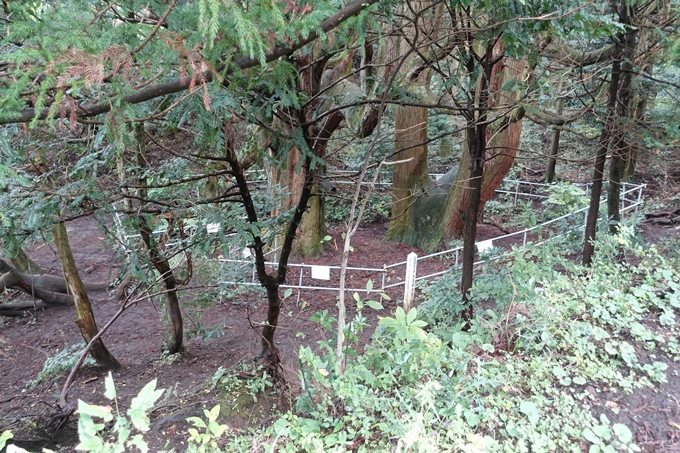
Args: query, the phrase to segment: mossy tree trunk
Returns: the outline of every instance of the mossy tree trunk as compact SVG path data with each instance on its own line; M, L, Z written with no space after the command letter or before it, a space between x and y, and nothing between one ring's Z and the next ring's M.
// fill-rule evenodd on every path
M480 178L481 188L478 202L480 212L502 182L514 163L520 140L524 110L514 106L522 93L502 89L507 82L521 79L526 64L526 60L501 59L503 48L501 43L497 43L491 61L495 61L488 84L488 90L490 98L488 108L499 112L508 111L511 112L485 127L483 140L485 147L485 153L483 157L482 174ZM463 145L461 159L456 177L445 193L434 191L413 201L410 207L409 222L410 235L404 235L404 241L427 251L433 251L446 237L461 237L464 233L464 225L471 185L473 180L471 158L475 151L470 148L471 144L478 146L476 138L471 140L469 128Z
M42 268L32 261L22 248L17 246L17 247L12 249L8 257L12 263L15 268L20 272L26 274L44 274L45 272Z
M401 106L395 108L394 151L391 161L398 162L392 165L392 201L390 221L385 239L410 243L417 239L419 232L415 220L432 221L432 217L425 206L411 209L421 202L432 187L428 169L428 109L417 106ZM418 97L426 98L432 72L429 64L422 61L423 50L439 39L443 11L440 6L432 7L432 2L422 2L417 5L420 10L412 22L403 27L402 36L391 36L381 57L387 62L392 62L383 69L382 79L388 81L397 70L402 76L406 89Z
M319 196L318 184L315 183L312 188L312 195L297 232L296 239L293 243L291 252L292 256L311 257L319 255L323 250L323 239L327 232L325 221L323 198ZM287 153L285 167L275 171L275 181L285 192L276 213L289 211L296 207L303 190L305 177L301 170L301 153L294 145ZM283 234L281 243L285 240Z
M88 295L78 272L68 238L66 228L63 222L54 223L52 232L55 246L64 276L64 280L69 293L73 298L77 314L76 322L86 343L89 343L98 332L97 326ZM120 363L116 359L108 350L100 338L95 342L90 351L93 358L102 366L114 368L120 367Z
M408 242L416 233L413 227L414 223L411 218L414 212L410 210L411 206L418 202L432 185L429 176L427 161L428 148L426 143L428 137L427 120L428 114L427 109L419 107L396 107L395 112L394 155L392 160L400 162L392 166L393 176L391 219L385 239L387 240Z
M300 223L290 253L294 256L317 257L323 250L323 239L327 234L323 195L320 190L319 179L325 172L328 146L331 136L340 126L345 116L339 111L326 116L323 114L336 106L334 99L342 100L348 96L352 98L359 95L359 88L345 80L352 68L353 52L335 61L330 62L330 54L314 60L312 55L307 55L296 58L295 63L299 70L298 92L303 93L309 98L314 100L304 106L304 110L308 112L309 120L313 111L315 116L324 116L323 126L305 127L305 132L309 138L309 146L315 158L315 166L311 171L314 176L312 183L310 197ZM296 145L292 146L283 142L274 151L274 161L286 160L285 166L271 169L272 183L279 186L284 194L279 206L273 210L272 215L296 209L305 189L306 176L302 170L307 159ZM284 135L292 134L292 125L283 125ZM362 124L360 129L370 136L373 129ZM325 96L318 96L323 89Z

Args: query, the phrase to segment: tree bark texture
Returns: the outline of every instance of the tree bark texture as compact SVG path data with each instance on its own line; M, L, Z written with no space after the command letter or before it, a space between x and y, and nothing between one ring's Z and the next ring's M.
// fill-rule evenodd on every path
M393 174L391 217L385 239L413 243L420 234L414 220L417 215L419 222L431 222L435 219L422 209L412 210L432 186L428 169L428 123L428 109L421 107L411 106L395 107L394 113L395 123L393 161L400 162L391 166ZM402 77L405 88L417 96L426 97L426 91L431 79L430 63L423 60L422 56L439 37L443 14L442 5L432 7L432 2L421 2L416 5L419 9L411 22L403 27L401 35L390 37L383 53L384 61L394 62L382 70L382 79L387 82L398 69ZM407 16L414 12L405 8L404 12Z
M313 196L307 208L296 236L291 253L293 256L306 257L318 256L323 250L323 238L327 233L325 221L323 197L319 196L319 189L316 183L312 189ZM274 183L279 185L285 192L282 199L281 204L277 211L286 212L296 207L302 192L305 178L301 170L301 154L297 147L293 146L287 153L285 167L274 170L275 176Z
M556 158L559 153L559 145L561 129L560 127L553 127L550 137L550 142L549 157L547 166L544 177L544 182L549 184L554 181L556 173L556 164L557 160ZM555 110L558 117L562 115L564 106L564 100L560 95L564 90L566 85L564 81L560 81L558 85L558 98L555 104Z
M418 107L397 107L395 110L394 161L405 161L392 166L393 176L391 219L385 240L402 241L414 235L413 222L409 214L409 208L423 196L432 185L429 176L427 161L428 148L426 143L428 137L427 120L428 114L427 109Z
M164 344L164 350L171 354L175 354L181 352L183 345L183 319L179 301L176 278L168 260L162 253L157 242L153 237L152 228L144 215L138 217L140 234L147 249L151 264L159 273L166 290L165 294L168 317L171 327L170 335ZM143 124L136 124L134 128L135 134L135 156L137 167L141 169L147 167L146 153ZM147 189L141 188L137 191L141 200L147 198ZM140 175L138 179L139 187L147 186L146 178Z
M583 251L583 263L589 266L592 262L592 257L594 253L594 242L596 237L597 223L599 215L600 198L602 191L604 168L615 120L616 98L620 82L621 72L621 60L620 55L614 58L612 65L607 106L607 117L600 136L595 161L594 170L591 188L589 208L586 223L584 236L585 240Z
M621 73L618 92L616 98L615 119L613 123L614 130L612 134L610 171L607 201L608 217L610 224L610 231L613 235L618 231L618 227L621 220L620 205L621 183L626 170L627 162L631 162L633 149L628 137L632 124L630 112L630 106L632 90L633 61L636 47L637 29L631 26L634 22L634 7L629 6L622 2L621 21L627 27L621 43Z
M485 146L485 154L482 158L483 165L482 170L481 191L478 202L480 212L495 192L511 168L517 155L521 135L524 110L514 107L522 93L502 91L503 85L513 80L520 81L526 65L526 60L514 60L509 58L505 61L501 60L494 65L488 84L489 110L502 113L506 110L506 115L495 121L485 129L485 136L481 138ZM473 175L469 172L473 169L472 162L461 162L460 169L455 182L451 187L445 215L447 220L443 237L459 237L464 234L464 220L462 213L467 210L470 182ZM493 53L498 58L503 52L502 43L497 43ZM468 155L473 156L476 151L468 148ZM472 142L467 138L467 145L470 146Z
M86 343L90 341L98 332L90 301L77 269L68 238L66 228L63 222L54 223L53 230L54 243L61 266L68 291L73 298L77 314L76 322ZM108 367L117 368L121 365L108 350L100 338L95 343L91 349L91 354L98 364Z

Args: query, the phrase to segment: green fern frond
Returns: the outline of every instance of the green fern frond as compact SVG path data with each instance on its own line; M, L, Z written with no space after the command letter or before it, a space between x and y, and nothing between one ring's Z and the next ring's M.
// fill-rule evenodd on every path
M45 78L40 87L39 93L36 101L34 106L36 113L42 111L45 106L47 96L47 92L56 85L57 79L56 75L50 72ZM32 128L36 127L39 120L40 115L38 113L32 120L29 126Z
M205 46L209 49L213 47L219 27L218 22L220 6L219 0L199 0L199 29L205 36L207 45Z

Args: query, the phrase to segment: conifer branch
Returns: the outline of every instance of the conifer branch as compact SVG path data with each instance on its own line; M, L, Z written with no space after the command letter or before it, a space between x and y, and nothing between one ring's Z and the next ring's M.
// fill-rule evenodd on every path
M204 75L198 81L194 78L180 78L143 89L122 98L123 103L136 104L144 102L163 96L187 90L197 85L208 83L213 81L214 74L210 71L205 71ZM321 22L319 29L324 33L331 31L348 19L357 15L379 0L354 0L338 12ZM306 38L300 37L294 44L276 46L265 58L265 62L271 62L291 54L319 38L320 32L310 32ZM17 116L0 118L0 124L26 123L32 121L37 117L38 120L48 118L50 114L50 107L40 109L28 108L23 110ZM76 108L76 115L81 118L95 116L110 111L113 103L108 99L100 102L87 102L79 104ZM260 65L260 59L248 57L242 57L233 61L233 66L243 70ZM71 107L67 107L63 109L63 116L68 117L72 116ZM219 67L216 72L220 73L227 68ZM228 83L228 78L223 83Z

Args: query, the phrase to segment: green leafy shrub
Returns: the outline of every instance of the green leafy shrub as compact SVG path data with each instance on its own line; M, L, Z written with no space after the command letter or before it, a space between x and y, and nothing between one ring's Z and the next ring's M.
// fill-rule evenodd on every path
M105 397L114 402L115 409L110 406L99 406L87 404L81 400L78 401L78 429L79 443L75 450L97 453L120 452L129 451L133 447L143 452L148 452L148 447L143 435L150 427L148 414L155 402L162 394L164 390L156 390L156 379L150 382L142 388L137 396L131 400L129 409L123 414L119 409L115 386L110 372L105 380ZM116 435L108 438L103 437L106 426L109 422L114 422L111 433ZM99 419L105 423L96 423L94 419ZM138 432L130 438L134 431Z
M575 211L588 205L589 199L585 190L578 186L567 182L561 182L548 186L548 198L543 201L543 205L545 209L544 214L545 220L549 220Z
M457 322L462 305L457 289L458 276L446 275L425 289L423 302L407 314L399 307L393 316L381 319L379 330L361 354L349 355L344 373L340 373L332 342L321 342L318 353L307 347L300 350L303 390L295 412L289 412L270 427L256 433L253 441L268 451L491 451L581 451L586 444L592 452L639 451L628 428L592 411L587 386L627 392L665 380L666 363L661 359L664 351L670 358L680 353L675 337L679 331L674 319L680 304L680 267L635 240L632 227L615 236L605 236L598 241L594 267L585 268L566 259L559 244L517 251L501 265L489 262L477 278L470 295L478 309L471 329L464 333ZM642 262L634 267L611 258L622 250ZM325 313L314 318L323 326L332 327L333 319ZM665 331L649 327L648 319L656 319ZM640 353L655 350L652 360L641 360Z

